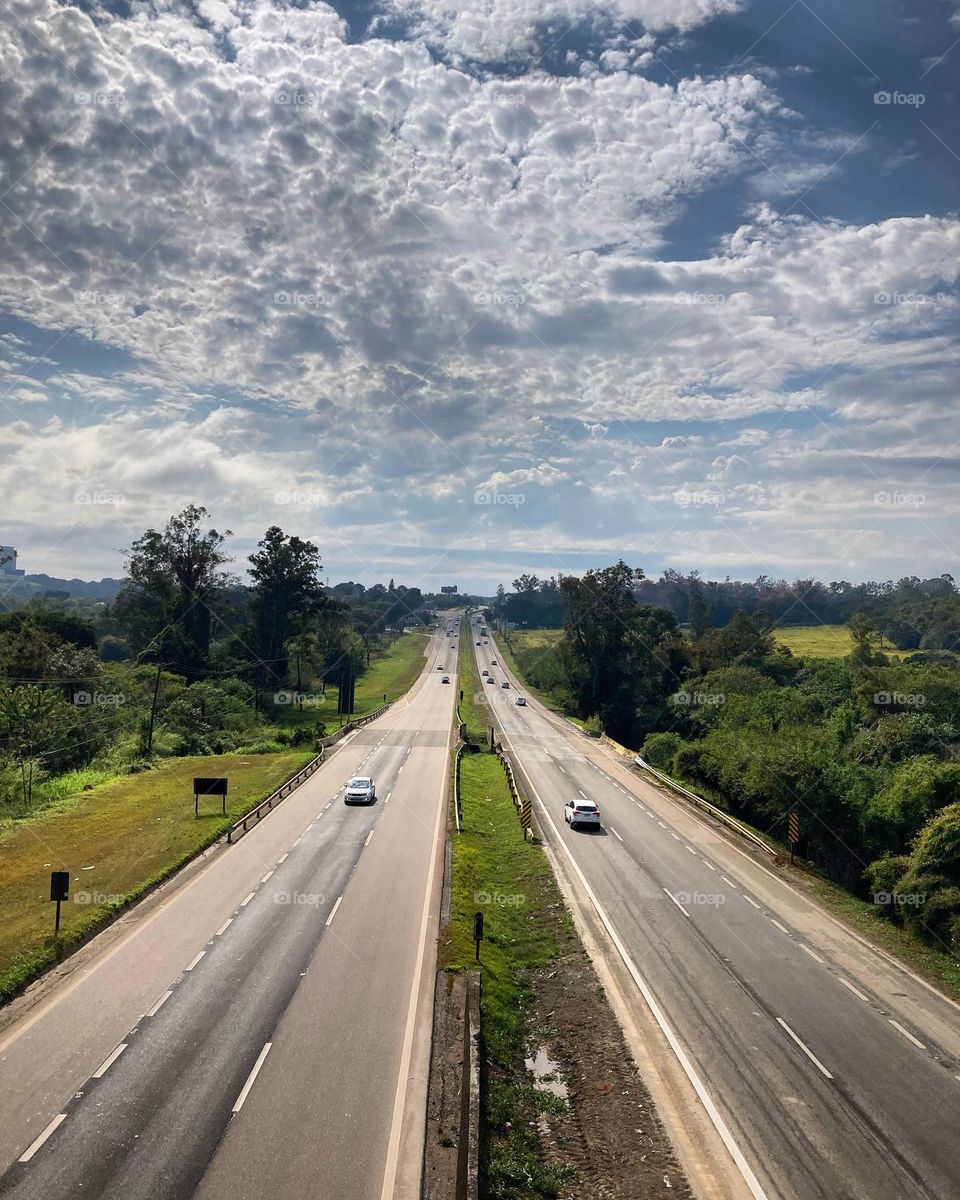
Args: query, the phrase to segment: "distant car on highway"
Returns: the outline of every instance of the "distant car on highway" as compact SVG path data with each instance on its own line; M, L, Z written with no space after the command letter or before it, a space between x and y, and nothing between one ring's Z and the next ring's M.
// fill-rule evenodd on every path
M486 684L494 684L495 682L494 678L492 677L487 677L485 681Z
M599 828L601 824L599 809L596 804L588 800L569 800L565 806L564 811L564 818L571 828L575 826L590 826Z
M486 678L489 674L489 671L485 668L482 672L482 676Z
M480 646L481 644L480 640L477 640L475 643L476 646Z
M491 662L491 666L495 667L499 665L496 659L492 659Z
M349 780L344 791L344 804L367 803L373 803L376 799L375 784L373 778L358 776Z
M518 695L515 700L515 705L520 706L527 706L527 701L522 695Z
M501 688L505 689L509 689L510 685L508 681L506 680L505 680L501 682Z
M442 677L441 683L444 684L449 684L450 682L450 678L447 674Z
M438 665L436 669L439 671L442 671L446 668L442 665Z

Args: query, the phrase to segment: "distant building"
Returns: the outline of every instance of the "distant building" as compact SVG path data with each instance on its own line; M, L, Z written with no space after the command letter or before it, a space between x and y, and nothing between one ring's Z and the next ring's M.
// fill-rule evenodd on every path
M25 576L25 571L17 568L17 552L13 547L7 546L0 546L0 574L10 576Z
M458 590L457 584L450 586L441 586L441 594L457 594Z

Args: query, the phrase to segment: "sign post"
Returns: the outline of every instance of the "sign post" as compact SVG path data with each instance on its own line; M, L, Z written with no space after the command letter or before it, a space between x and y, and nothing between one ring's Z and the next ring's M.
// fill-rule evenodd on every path
M475 953L476 961L480 961L480 946L483 936L484 916L482 911L477 911L474 916L474 938L476 945L476 951Z
M50 902L56 902L55 929L55 935L59 933L61 912L61 902L69 900L69 873L65 871L52 871L51 875L50 892Z
M194 777L195 817L199 816L199 796L204 795L219 795L222 800L222 811L225 816L226 809L226 801L228 781L226 777Z
M799 815L796 809L792 808L789 813L788 826L788 840L790 844L791 865L794 861L794 852L796 843L799 841Z

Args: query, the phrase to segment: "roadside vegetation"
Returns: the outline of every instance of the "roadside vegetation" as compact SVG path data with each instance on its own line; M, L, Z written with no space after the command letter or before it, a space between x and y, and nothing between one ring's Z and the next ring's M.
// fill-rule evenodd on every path
M116 778L60 800L56 806L0 829L0 1003L10 998L17 990L108 918L216 840L231 823L282 784L312 757L312 750L290 749L278 754L205 756L168 759L148 773ZM196 774L228 777L227 815L222 814L219 796L201 799L199 818L194 814L193 779ZM54 907L48 900L51 869L70 870L70 899L63 907L59 938L53 936Z
M719 626L702 593L687 596L685 629L674 611L642 603L637 597L648 594L642 574L621 562L608 568L544 583L525 576L522 612L536 620L538 592L544 591L543 612L556 622L556 596L563 602L562 630L507 632L512 664L525 682L574 719L598 725L616 741L640 751L647 761L783 844L791 809L800 815L799 853L829 881L870 906L876 915L924 940L934 952L957 960L960 944L960 660L951 647L960 642L960 597L948 576L932 581L906 580L885 589L864 585L866 612L853 612L843 629L845 652L838 657L839 635L829 633L830 656L788 647L769 613L738 611ZM920 643L918 650L894 655L887 652L891 638ZM517 603L509 596L487 614L500 624ZM940 976L950 976L953 963L942 962ZM840 588L848 600L859 589Z

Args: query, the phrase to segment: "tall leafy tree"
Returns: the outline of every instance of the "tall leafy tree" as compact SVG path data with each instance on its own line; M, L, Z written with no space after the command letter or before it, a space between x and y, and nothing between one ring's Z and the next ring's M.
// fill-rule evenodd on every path
M251 575L255 584L251 600L251 610L256 648L260 664L258 672L262 680L282 684L286 679L289 653L288 644L328 603L320 577L321 559L318 547L294 535L287 536L278 526L271 526L258 544L258 550L249 557Z

